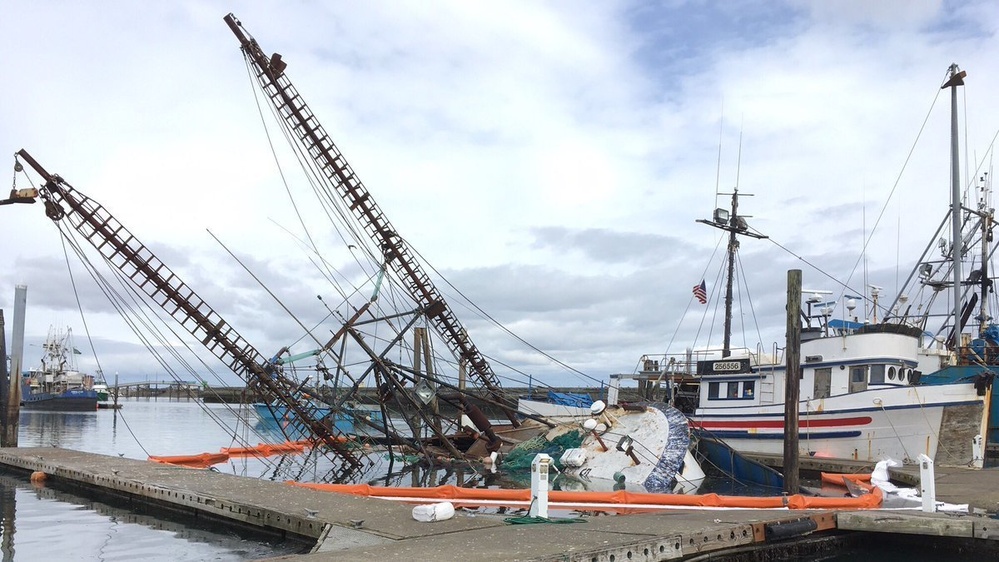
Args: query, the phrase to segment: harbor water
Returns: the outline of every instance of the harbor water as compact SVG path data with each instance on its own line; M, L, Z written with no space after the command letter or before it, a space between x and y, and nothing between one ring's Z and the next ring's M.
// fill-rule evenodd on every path
M277 541L268 536L238 535L228 528L206 528L204 520L192 525L182 519L172 518L160 512L152 514L132 506L118 506L49 487L32 485L26 476L0 470L0 526L2 533L2 561L65 560L243 560L270 557L307 551L310 546L296 541ZM233 438L224 427L247 431L245 412L222 404L207 405L192 401L134 399L124 401L121 411L99 410L91 412L52 412L22 411L20 416L19 447L56 447L144 460L150 455L190 454L217 450L233 444ZM267 467L248 459L219 469L255 477Z
M32 484L25 474L0 471L0 553L3 561L66 560L247 560L307 552L312 545L260 535L239 535L229 528L207 526L203 520L191 521L133 505L115 505L115 500L95 497L80 491ZM18 444L23 447L55 447L143 460L152 455L185 455L219 451L222 447L280 441L279 433L261 427L252 411L224 404L204 404L195 400L126 399L121 410L100 410L89 412L21 412ZM374 484L400 486L433 486L444 484L484 487L527 487L527 482L452 468L427 471L408 469L400 474L393 473L380 454L369 455L382 463L363 480ZM889 541L875 533L854 548L807 559L834 562L863 559L924 561L940 559L941 551L911 540ZM283 480L289 477L276 470L273 459L232 458L227 462L212 469L246 477ZM732 495L770 495L770 491L751 488L728 480L711 480L699 491ZM552 517L579 516L559 512Z

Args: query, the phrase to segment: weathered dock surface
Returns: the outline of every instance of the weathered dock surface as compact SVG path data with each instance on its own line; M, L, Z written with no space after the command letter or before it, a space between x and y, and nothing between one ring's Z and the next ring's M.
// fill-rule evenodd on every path
M999 468L976 469L942 466L934 466L936 499L950 504L968 504L970 509L991 514L999 513ZM809 457L800 457L800 469L806 471L848 473L870 473L875 466L871 462ZM918 488L920 484L920 471L917 465L905 465L901 467L890 468L889 472L892 480L902 486ZM782 462L781 455L769 455L756 454L747 456L764 464L779 468Z
M25 472L44 471L52 485L71 488L95 496L108 495L183 514L190 518L225 522L316 544L314 553L286 558L298 560L458 559L485 560L677 560L726 551L777 547L788 553L813 546L821 549L821 541L796 541L796 532L788 535L790 540L772 541L789 522L809 519L817 530L835 530L838 517L866 531L900 532L895 527L934 529L932 535L965 537L999 546L992 525L998 521L985 517L914 514L926 521L937 521L936 526L913 524L909 512L870 512L858 515L820 511L749 510L670 510L652 514L586 517L586 523L570 525L510 525L501 516L461 511L452 519L428 524L412 520L412 506L382 500L311 491L282 483L55 448L0 448L0 469Z

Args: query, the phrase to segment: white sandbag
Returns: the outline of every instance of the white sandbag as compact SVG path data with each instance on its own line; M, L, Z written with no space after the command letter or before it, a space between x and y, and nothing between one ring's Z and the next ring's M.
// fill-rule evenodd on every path
M448 502L440 502L442 503L419 505L414 507L412 513L413 518L418 521L425 522L441 521L449 519L453 517L455 513L455 509L452 503Z

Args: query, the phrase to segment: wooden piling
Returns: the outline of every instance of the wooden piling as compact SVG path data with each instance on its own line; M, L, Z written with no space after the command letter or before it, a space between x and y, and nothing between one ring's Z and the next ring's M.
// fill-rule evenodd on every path
M5 323L3 313L0 309L0 447L12 447L17 446L17 435L18 413L16 409L12 420L10 414L10 396L12 392L12 386L19 381L16 377L8 376ZM13 432L10 431L13 426Z
M802 271L794 269L787 272L787 302L786 359L785 405L783 462L784 492L790 494L798 494L800 485L799 464L799 412L798 408L800 381L801 295Z

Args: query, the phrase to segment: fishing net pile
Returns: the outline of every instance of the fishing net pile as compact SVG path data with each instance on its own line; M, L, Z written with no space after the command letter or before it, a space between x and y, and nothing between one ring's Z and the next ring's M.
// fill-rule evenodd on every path
M547 434L543 434L522 442L512 449L503 459L502 468L507 471L529 470L535 457L539 453L548 454L554 461L555 468L562 469L560 461L562 454L568 449L577 448L582 444L583 434L577 430L571 430L557 435L549 439Z

